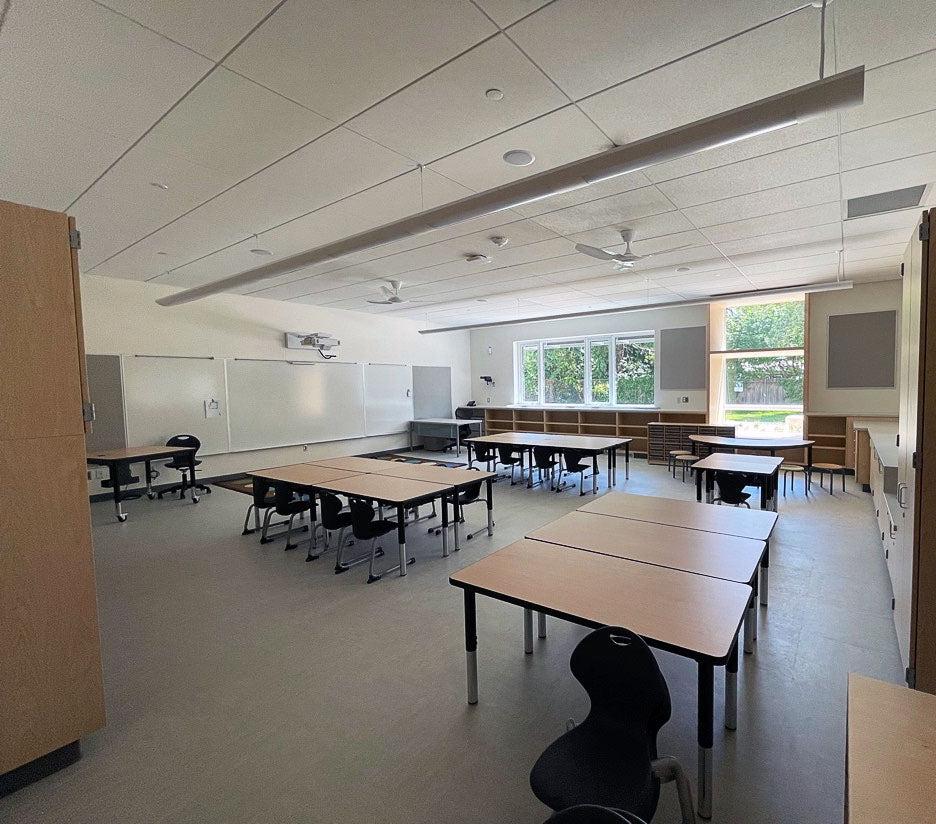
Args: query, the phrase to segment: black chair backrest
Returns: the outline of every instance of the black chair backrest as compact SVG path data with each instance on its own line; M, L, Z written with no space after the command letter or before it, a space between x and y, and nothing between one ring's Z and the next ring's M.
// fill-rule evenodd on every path
M286 515L290 514L288 507L295 499L295 493L293 488L284 484L274 484L274 504L279 515Z
M671 702L667 684L653 654L643 639L629 630L617 627L604 627L590 633L578 644L571 657L570 668L574 676L588 693L591 703L589 714L584 723L591 721L604 724L610 721L619 729L628 729L636 740L646 738L651 758L656 758L656 737L659 730L671 717Z
M513 453L518 448L507 444L503 445L498 445L497 449L499 457L499 461L504 464L519 463L520 458L513 457Z
M580 472L587 468L581 464L589 456L586 452L576 449L563 449L562 455L566 471L571 472Z
M715 476L715 480L719 490L719 497L723 502L731 504L737 504L745 502L749 496L743 492L747 480L744 476L736 473L716 471Z
M180 434L172 436L168 439L165 445L172 447L194 447L196 455L201 446L200 441L196 436L189 434ZM173 468L188 467L187 457L181 457L177 454L166 465Z
M270 480L262 478L254 477L252 480L252 492L253 502L255 506L262 507L269 505L268 496L271 486Z
M363 540L372 537L368 528L375 516L375 510L370 502L350 498L349 501L349 506L352 519L352 532L356 538Z
M334 529L340 526L337 521L337 517L343 508L341 500L335 495L324 491L321 495L321 523L325 529Z
M118 463L116 469L116 478L119 485L124 486L139 482L140 478L133 475L129 464L125 463ZM109 477L101 482L101 486L110 489L113 485Z
M574 806L553 814L548 820L546 824L645 824L644 820L631 813L624 811L618 811L603 807L588 804Z
M537 468L542 469L549 469L553 467L556 462L554 458L555 451L552 447L544 446L534 446L533 451L534 463Z
M455 419L470 419L475 416L468 410L464 408L460 407L455 409Z
M481 492L482 481L479 481L460 488L458 496L458 504L466 504L471 503L479 499Z
M475 459L481 462L486 463L494 460L493 453L493 448L488 444L481 442L474 442L473 446L475 454Z

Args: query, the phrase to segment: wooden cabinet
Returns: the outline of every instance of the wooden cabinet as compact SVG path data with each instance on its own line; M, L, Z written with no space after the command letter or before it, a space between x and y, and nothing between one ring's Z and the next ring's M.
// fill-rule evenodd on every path
M104 725L104 705L85 456L85 425L82 406L86 393L76 257L70 243L70 223L66 215L0 201L0 276L4 290L0 310L0 533L3 537L0 571L0 780L21 766L74 745L80 737Z

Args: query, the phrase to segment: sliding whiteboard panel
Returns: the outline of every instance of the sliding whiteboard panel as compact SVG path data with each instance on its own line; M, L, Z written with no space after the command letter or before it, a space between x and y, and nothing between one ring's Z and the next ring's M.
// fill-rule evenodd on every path
M228 399L230 410L230 447L232 452L361 437L365 435L363 366L356 363L326 363L312 362L297 364L280 361L231 360L227 362Z
M410 422L413 418L413 378L412 367L406 365L384 364L364 364L366 435L394 434L408 431Z
M129 446L164 444L169 437L178 434L193 434L201 441L200 454L216 454L229 451L225 401L225 374L223 361L205 358L123 356L122 360L124 404L126 413L127 442ZM217 408L206 417L206 400L217 402Z

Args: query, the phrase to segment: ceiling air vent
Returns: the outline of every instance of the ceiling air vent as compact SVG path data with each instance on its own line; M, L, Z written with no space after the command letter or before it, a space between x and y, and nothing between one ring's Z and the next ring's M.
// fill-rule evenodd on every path
M919 206L926 185L920 185L911 187L854 198L847 200L847 219L850 219L894 211Z

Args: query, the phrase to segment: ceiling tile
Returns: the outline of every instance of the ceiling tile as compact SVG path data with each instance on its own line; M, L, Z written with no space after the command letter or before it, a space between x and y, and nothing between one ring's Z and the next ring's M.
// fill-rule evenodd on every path
M906 233L908 243L913 230L920 224L921 208L909 209L852 219L844 221L844 231L846 239L887 231L901 231Z
M214 60L219 60L273 8L277 5L278 0L192 0L107 0L107 5L146 26Z
M348 127L422 163L429 163L443 156L566 104L568 99L503 35L498 35L378 104L349 122ZM494 87L501 89L505 95L504 101L486 100L485 90Z
M559 211L572 206L589 202L613 195L641 188L650 185L650 181L642 171L619 176L567 192L559 194L524 205L516 207L516 211L531 217Z
M686 215L695 225L703 228L724 223L794 210L810 206L839 201L839 183L837 174L800 182L683 209Z
M476 0L477 4L501 27L507 27L523 17L535 11L546 4L550 0Z
M936 72L936 49L924 54L865 72L864 103L860 106L844 110L840 114L843 131L849 131L906 116L936 109L936 86L930 81Z
M837 139L828 139L778 152L765 156L739 162L730 166L717 168L658 184L660 189L680 208L692 206L833 174L838 171Z
M336 121L344 121L447 61L497 31L495 26L472 4L461 0L409 0L404 5L396 0L374 0L368 3L364 14L359 4L338 0L319 0L312 2L289 0L225 61L229 67Z
M886 243L882 245L875 245L857 246L853 248L846 248L844 255L845 263L871 260L894 259L902 256L909 241L909 236L906 240L893 243Z
M556 232L565 235L584 231L594 228L611 225L626 226L628 221L673 210L672 204L653 187L645 187L538 216L536 221Z
M0 99L4 116L23 102L81 126L86 130L121 138L127 147L164 114L212 65L210 61L89 0L34 0L28 3L13 2L0 43Z
M430 168L477 191L493 188L596 153L609 148L610 144L602 133L577 107L570 105L559 110L459 151L433 163ZM524 167L511 166L503 160L504 153L511 149L525 149L533 153L536 162Z
M217 68L143 139L158 150L231 175L231 183L237 182L312 140L334 126L332 122L224 68Z
M808 57L816 50L814 17L807 13L797 13L769 25L628 81L589 98L580 104L595 122L620 145L663 132L787 90L815 79L817 68ZM653 48L623 50L625 54L656 55L657 40L652 40ZM590 66L590 61L581 61L579 65Z
M843 134L841 138L842 164L843 170L850 170L879 163L931 152L935 146L933 136L936 132L936 110L900 119Z
M622 246L620 232L622 228L628 228L632 231L635 249L640 249L642 244L647 240L690 230L694 228L690 221L680 212L672 211L628 221L626 225L620 224L602 227L570 235L569 239L575 242L606 248Z
M765 250L793 247L805 247L810 245L828 243L839 245L841 240L841 223L837 221L833 223L813 227L764 235L719 243L719 248L727 255L732 258L736 255Z
M704 232L708 238L717 243L769 234L782 231L799 229L837 222L841 219L841 204L837 201L816 206L811 206L791 211L750 218L743 220L707 227Z
M836 251L801 257L788 257L789 253L785 250L772 250L768 252L734 257L733 262L737 265L751 278L764 276L779 272L787 271L834 268L838 266L840 253Z
M864 64L869 68L933 49L936 38L936 22L930 0L902 0L898 3L881 0L840 0L832 6L835 28L835 47L839 65L846 68Z
M510 34L521 46L564 90L577 99L633 77L788 11L791 5L783 0L747 0L743 2L716 0L697 0L689 5L682 0L635 0L626 4L613 0L591 0L585 4L577 0L558 0L512 28Z
M846 199L930 183L936 181L936 151L929 153L848 171L842 174L843 197Z

